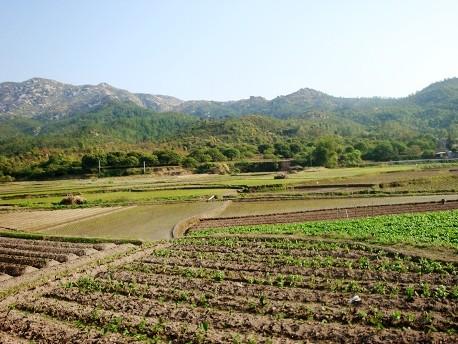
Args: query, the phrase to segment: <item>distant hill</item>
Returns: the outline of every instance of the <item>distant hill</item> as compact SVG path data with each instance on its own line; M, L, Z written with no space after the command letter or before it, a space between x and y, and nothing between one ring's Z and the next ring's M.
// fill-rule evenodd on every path
M344 98L336 97L308 88L301 89L291 94L277 97L271 100L260 97L255 97L234 101L209 101L203 100L185 101L169 96L132 93L106 84L76 86L40 78L34 78L20 83L8 82L0 83L0 116L18 116L32 118L39 116L46 116L51 118L61 117L77 113L89 112L107 105L114 101L123 102L129 102L141 107L157 112L171 112L184 113L206 118L217 118L229 116L240 116L252 114L262 114L281 118L307 115L318 112L332 112L348 117L350 111L358 118L368 115L394 117L406 110L410 113L420 113L435 107L454 111L458 109L458 78L454 78L435 83L409 97L401 98ZM373 121L369 116L366 121Z
M428 135L438 142L458 139L458 77L435 83L408 97L387 99L381 98L339 98L308 88L303 88L294 93L269 100L261 97L251 97L243 100L222 102L210 101L185 101L169 96L131 93L106 84L75 86L45 79L36 78L20 83L6 82L0 84L0 154L20 154L38 149L57 148L81 150L99 146L141 145L151 143L185 147L191 143L216 142L233 144L275 142L295 138L308 142L324 135L338 135L349 139L366 140L378 140L391 139L407 143L416 137Z

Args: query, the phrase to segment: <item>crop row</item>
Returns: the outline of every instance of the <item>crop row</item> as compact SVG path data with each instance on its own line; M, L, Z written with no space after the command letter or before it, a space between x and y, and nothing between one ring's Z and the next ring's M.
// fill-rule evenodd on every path
M48 240L25 239L15 238L11 238L2 236L0 239L0 244L5 243L19 244L26 243L30 246L43 246L61 248L66 248L93 249L98 251L103 250L114 247L116 245L112 243L85 243L71 242Z
M272 248L256 246L256 247L240 246L236 248L220 245L211 245L203 243L198 245L191 244L175 245L171 248L163 249L164 252L170 252L174 251L185 252L197 252L195 253L205 252L224 253L236 255L237 254L247 254L255 255L255 254L271 256L284 255L304 257L312 257L318 255L326 255L338 258L354 258L362 256L366 256L372 258L377 258L390 257L385 254L379 254L362 251L352 251L348 249L340 250L325 250L286 248Z
M425 274L421 274L409 272L389 271L378 271L357 267L353 268L351 264L343 267L332 266L327 260L323 263L324 267L314 266L315 267L305 266L284 265L274 266L270 266L262 262L239 263L232 261L204 260L195 259L177 258L148 257L142 260L144 264L152 264L161 266L192 267L205 268L222 271L241 271L257 273L268 275L276 274L291 275L306 277L340 278L347 278L370 281L375 280L393 281L397 282L408 283L419 281L434 283L449 284L456 284L457 276L447 274L443 275L433 273Z
M69 343L73 344L88 343L113 344L136 343L140 343L132 337L131 338L114 333L102 333L100 330L89 327L73 326L75 325L64 321L58 321L38 314L24 313L15 309L11 309L0 315L3 321L0 321L0 330L8 334L9 338L5 343L11 344L36 342L40 343L55 344ZM22 342L18 337L26 338ZM1 332L0 333L0 340L2 339Z
M75 286L86 290L120 292L120 287L130 295L138 295L142 297L157 289L165 290L171 295L175 290L170 286L176 286L179 297L193 290L197 293L204 293L212 299L220 295L227 300L226 294L232 297L256 298L263 294L266 299L283 303L312 303L326 306L347 307L349 298L353 295L345 289L337 290L336 286L354 286L353 281L337 280L327 288L315 289L305 289L292 286L285 288L267 284L259 284L229 280L221 280L216 283L202 278L185 277L180 275L170 275L138 272L134 271L113 271L100 273L97 277L97 283L89 283L89 286L81 282L64 286L69 287ZM410 285L414 290L414 299L408 298L398 292L387 297L388 286L382 282L372 285L374 293L370 294L358 294L363 297L365 306L395 308L419 312L430 311L444 312L448 314L453 314L457 312L457 305L453 302L448 302L443 299L430 299L434 290L427 284Z
M149 273L179 275L192 278L202 278L215 281L228 280L252 284L269 285L274 285L280 287L295 287L316 290L328 290L334 292L345 292L390 295L396 296L404 294L407 299L413 299L416 297L434 298L439 300L447 298L458 299L458 286L455 285L451 286L440 285L434 286L427 283L421 283L417 286L413 283L400 283L378 282L376 278L370 279L358 278L345 279L345 277L334 277L335 273L332 271L323 271L322 276L316 277L318 270L313 270L315 275L307 276L289 274L289 275L255 271L250 271L241 269L227 270L222 270L209 268L182 266L173 266L135 262L125 266L121 269Z
M90 255L97 251L91 248L67 247L63 247L43 245L29 245L26 239L17 243L13 242L5 242L0 239L0 248L4 248L22 250L36 252L42 252L58 254L70 254L68 253L74 254L78 256Z
M388 309L380 310L374 307L359 307L357 313L353 307L343 307L338 310L320 305L282 304L273 303L262 295L255 299L240 299L234 298L229 302L223 298L214 298L202 293L193 294L184 292L166 297L167 292L158 293L159 297L153 294L142 294L142 299L137 299L135 295L129 294L135 287L116 293L93 292L88 293L84 290L68 289L55 290L45 295L45 297L118 312L124 310L128 304L130 314L161 318L167 316L169 320L176 321L205 321L205 317L211 318L215 323L214 328L230 328L237 329L241 323L248 323L250 319L253 325L265 327L266 322L273 321L282 327L284 321L288 322L292 319L301 320L335 322L346 324L360 324L379 327L409 327L416 330L424 330L425 326L443 332L454 328L453 320L444 318L439 313L427 312L423 313L405 312L395 309ZM224 319L228 310L237 321L232 322ZM279 336L283 333L274 331L268 334ZM251 329L257 332L261 329L251 325ZM273 324L266 326L272 328Z
M50 252L38 252L32 251L22 250L7 248L0 248L0 255L10 255L14 256L35 258L44 259L54 260L63 263L74 259L78 257L72 253L66 254L58 254Z
M249 338L248 342L294 342L306 339L313 339L332 340L337 336L346 336L347 340L358 341L357 333L369 333L373 336L377 333L378 340L373 342L381 342L397 336L401 337L401 331L394 328L387 330L380 330L387 324L397 327L407 323L419 328L421 323L431 327L434 320L427 314L418 318L414 315L395 312L387 316L376 309L360 312L353 316L351 312L332 315L332 312L321 314L322 321L293 319L235 312L227 312L201 307L186 307L182 305L148 300L140 300L119 295L71 294L67 296L63 295L63 299L43 298L21 302L15 306L20 310L47 315L54 318L72 320L81 324L95 326L108 333L113 332L140 338L166 339L175 342L233 342L238 337ZM422 331L408 330L402 329L419 341L424 340L429 336ZM352 331L344 328L352 319L357 320L352 326ZM343 323L331 321L340 317ZM359 325L358 321L366 322L370 325ZM443 341L447 339L447 335L442 334ZM69 302L64 298L75 299ZM162 320L166 316L168 321ZM325 321L328 316L330 321Z
M329 252L328 255L341 256L358 254L361 255L369 255L378 258L387 258L400 259L410 261L425 261L425 259L420 257L406 255L401 252L356 242L336 241L326 241L309 238L302 238L287 236L257 236L253 237L240 235L234 236L218 236L214 237L187 237L173 243L171 248L186 250L210 250L214 249L226 252L250 251L269 250L269 254L273 252L292 252L296 251L297 255L319 255L323 252ZM458 270L458 264L449 262L445 265L453 266Z
M25 238L4 237L0 235L0 273L2 280L7 280L36 270L50 267L76 259L81 256L91 255L99 251L114 248L116 245L112 243L84 243L62 242L51 240L40 240Z
M12 276L20 276L26 273L29 273L34 271L37 270L37 269L30 266L17 264L13 263L4 263L0 262L0 273L6 274Z
M302 257L298 254L293 256L289 254L285 251L280 254L263 254L259 252L247 251L242 253L238 251L224 252L193 251L181 250L159 249L154 252L152 256L188 260L186 259L200 260L198 261L207 260L222 262L251 263L262 263L271 268L280 268L284 266L294 266L306 268L315 268L338 267L352 269L359 269L373 271L392 271L404 273L411 272L425 274L438 273L443 274L458 275L458 270L454 264L441 262L423 258L416 262L406 259L396 259L385 257L363 255L359 256L355 252L353 255L347 254L351 258L337 257L331 254L326 256L323 251L318 255Z
M182 238L172 243L172 247L178 247L190 245L209 245L214 246L219 245L232 248L233 249L243 247L270 248L279 249L304 249L314 251L328 250L331 251L348 252L361 251L373 253L380 255L390 255L391 253L380 248L358 243L351 242L327 241L305 238L282 236L257 236L253 237L237 235L225 236L217 235L219 236L193 236Z
M30 266L37 268L42 268L58 264L58 262L51 260L42 258L32 257L25 257L12 255L8 255L0 254L0 263L6 263Z

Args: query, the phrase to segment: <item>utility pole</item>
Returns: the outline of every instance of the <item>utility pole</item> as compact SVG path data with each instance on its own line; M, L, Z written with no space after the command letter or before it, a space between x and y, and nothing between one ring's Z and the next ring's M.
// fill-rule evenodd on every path
M99 157L98 162L98 172L100 176L101 173L101 162Z
M146 164L144 160L143 163L143 174L146 174Z

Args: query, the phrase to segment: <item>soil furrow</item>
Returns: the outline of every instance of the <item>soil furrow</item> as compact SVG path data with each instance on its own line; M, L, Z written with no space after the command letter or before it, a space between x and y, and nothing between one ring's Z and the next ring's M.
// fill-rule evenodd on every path
M280 304L285 303L308 303L321 304L326 306L347 307L349 300L354 294L350 292L333 292L326 290L309 290L292 287L288 288L282 288L274 286L251 284L224 280L217 283L208 283L208 281L197 278L187 278L179 276L150 274L138 272L130 272L120 271L118 272L105 272L98 275L97 280L108 285L113 282L120 282L129 283L139 288L140 291L151 292L155 290L169 290L170 286L180 286L171 290L179 292L178 299L185 297L186 293L191 292L218 296L230 295L237 298L252 298L258 300L262 296L266 299ZM407 301L405 297L385 295L357 293L362 299L362 305L370 307L399 309L404 311L425 312L444 312L451 315L458 314L458 305L454 302L424 298ZM171 298L173 293L163 296Z

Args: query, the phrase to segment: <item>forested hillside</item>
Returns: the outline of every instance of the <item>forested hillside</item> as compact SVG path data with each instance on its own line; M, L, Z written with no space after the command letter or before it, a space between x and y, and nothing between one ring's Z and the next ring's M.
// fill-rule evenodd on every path
M0 152L0 167L3 175L19 175L18 170L37 165L43 170L49 169L49 158L54 159L53 163L68 166L80 166L83 155L106 154L113 152L135 153L138 160L130 160L131 165L141 162L143 154L156 164L170 164L170 160L158 159L160 151L172 151L181 157L172 162L197 168L199 164L230 160L295 158L297 163L332 166L358 164L362 159L379 161L403 159L432 158L436 149L456 149L458 134L458 79L454 78L433 84L409 97L397 99L365 98L355 99L333 97L311 89L302 89L295 93L270 100L258 97L233 102L181 101L172 97L131 94L126 91L115 89L105 84L82 90L54 82L42 84L41 79L25 87L3 83L0 89ZM89 107L83 105L94 99L98 100ZM113 96L100 96L108 90ZM165 108L174 110L170 112L157 112ZM47 92L48 96L43 98L41 92ZM30 92L21 97L20 92ZM158 104L165 99L167 104ZM148 154L157 156L152 159Z

